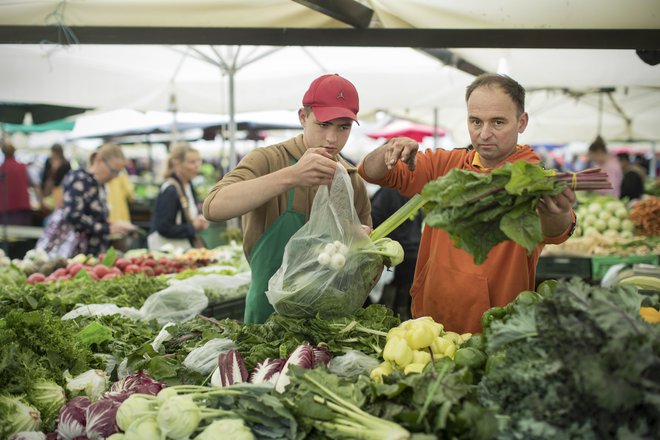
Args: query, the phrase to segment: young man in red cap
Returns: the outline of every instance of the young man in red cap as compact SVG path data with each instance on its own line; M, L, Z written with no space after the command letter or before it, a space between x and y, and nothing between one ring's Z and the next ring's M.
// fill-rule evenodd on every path
M204 216L211 221L223 221L242 215L244 252L251 266L252 283L246 299L244 322L263 323L273 311L265 293L268 286L268 281L281 265L285 245L293 234L307 222L318 186L332 183L337 161L347 169L354 189L354 204L362 224L371 227L370 204L365 186L355 167L339 156L347 141L359 109L358 93L352 83L337 74L320 76L312 82L304 96L298 114L304 133L279 144L253 150L240 161L236 168L228 173L212 189L203 204Z

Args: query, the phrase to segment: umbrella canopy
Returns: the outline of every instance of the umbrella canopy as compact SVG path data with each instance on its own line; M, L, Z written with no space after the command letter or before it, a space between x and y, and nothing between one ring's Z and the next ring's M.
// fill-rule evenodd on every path
M422 142L424 138L434 136L434 132L439 137L445 136L445 130L426 125L404 120L398 120L388 124L380 129L366 134L371 138L376 139L389 139L402 136L411 138L419 142Z
M69 131L73 130L76 121L65 119L60 120L57 120L40 124L22 124L0 123L0 130L10 133L14 133L18 132L25 133L41 133L51 131Z
M5 122L13 124L23 124L27 114L31 114L32 124L40 124L61 119L85 112L90 109L88 108L70 106L42 104L18 103L14 102L0 102L0 122Z

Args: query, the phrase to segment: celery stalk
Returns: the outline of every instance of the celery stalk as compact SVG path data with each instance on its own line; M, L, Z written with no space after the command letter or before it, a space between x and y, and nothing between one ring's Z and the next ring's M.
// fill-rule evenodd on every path
M400 208L376 228L372 232L369 238L373 241L386 237L388 235L399 226L408 219L427 203L429 199L420 194L416 194Z

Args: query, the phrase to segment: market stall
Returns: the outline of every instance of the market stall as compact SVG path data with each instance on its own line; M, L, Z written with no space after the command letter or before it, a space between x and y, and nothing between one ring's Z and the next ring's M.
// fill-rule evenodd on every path
M318 237L288 241L288 259L270 281L268 295L276 311L261 325L240 322L251 277L241 244L235 242L215 248L153 253L141 248L121 254L111 248L104 255L53 259L36 250L0 268L0 410L2 438L208 439L213 438L258 439L348 438L377 439L621 438L633 435L650 439L659 428L660 278L652 271L616 277L605 288L594 282L593 260L589 276L547 280L531 291L521 291L511 303L484 311L479 333L459 333L428 316L403 321L379 303L363 307L375 270L400 264L403 252L399 244L386 236L421 206L425 206L427 227L440 227L459 238L466 214L478 231L485 223L502 229L490 233L498 240L513 240L533 250L543 237L517 233L496 216L535 214L534 203L541 195L566 188L562 176L521 161L498 172L510 183L493 192L489 175L458 172L438 180L385 221L365 239L333 236L328 225ZM632 257L646 247L657 272L657 199L647 198L629 210L604 199L593 199L576 210L584 219L578 239L597 236L589 232L590 212L598 214L593 227L610 237L609 249L627 249ZM462 243L474 261L484 261L496 241ZM462 201L449 218L442 215L467 177L475 180ZM617 238L604 232L601 221L616 231ZM607 245L590 245L594 255ZM523 223L533 231L533 216Z

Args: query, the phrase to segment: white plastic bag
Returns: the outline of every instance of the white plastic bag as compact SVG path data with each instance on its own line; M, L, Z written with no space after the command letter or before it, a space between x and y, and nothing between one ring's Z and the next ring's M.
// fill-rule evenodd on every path
M233 275L209 274L198 274L182 280L171 279L167 282L171 285L183 286L187 285L202 289L206 294L210 303L225 301L245 297L250 287L251 281L251 272L243 272Z
M64 320L74 319L82 316L86 317L95 316L105 316L119 314L135 320L141 319L142 315L137 309L128 307L119 307L114 304L86 304L88 305L83 305L76 308L63 315L61 319Z
M359 351L353 350L349 350L343 355L332 358L328 365L328 368L330 372L339 376L348 377L356 376L362 374L368 375L374 368L378 367L380 363L378 359L367 355Z
M162 325L170 321L178 323L191 319L202 312L208 306L208 300L204 292L201 288L183 284L175 284L165 289L150 295L140 309L141 316L147 320L155 319Z
M182 363L186 368L204 375L210 374L214 368L218 366L218 357L220 353L225 352L236 347L232 340L225 338L217 338L208 341L206 344L191 351Z
M267 295L269 301L277 312L285 316L300 318L309 318L319 314L324 317L343 316L350 314L362 306L370 291L374 280L383 267L383 260L380 256L363 252L375 248L362 226L354 206L353 188L346 169L339 163L331 186L320 186L313 202L309 221L292 236L285 248L282 265L269 281ZM330 264L321 261L320 254L332 252ZM337 265L334 260L338 251L343 255ZM326 250L330 244L336 251Z

